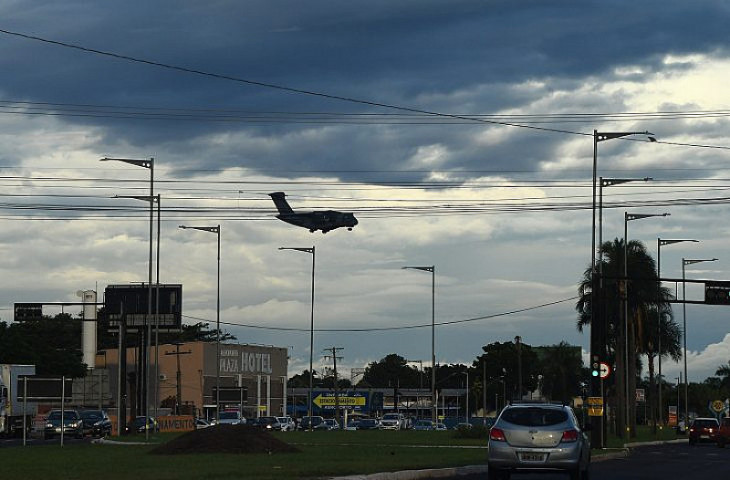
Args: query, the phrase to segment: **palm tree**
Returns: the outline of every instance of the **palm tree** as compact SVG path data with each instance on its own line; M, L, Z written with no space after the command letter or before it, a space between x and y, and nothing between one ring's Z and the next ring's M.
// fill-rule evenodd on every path
M652 307L644 321L644 328L643 333L637 345L640 352L647 355L648 367L651 416L655 432L657 417L662 418L663 406L658 404L658 389L662 387L660 378L659 384L655 384L655 373L654 362L659 353L658 349L661 344L661 358L668 357L675 361L679 361L682 355L682 351L680 342L681 336L679 325L674 321L671 309ZM661 327L659 327L657 311L660 311Z
M591 322L591 313L596 306L595 318L605 318L607 349L615 355L617 375L616 387L619 392L627 390L628 399L635 399L637 364L637 355L647 351L642 347L652 336L652 329L647 320L653 311L671 312L670 301L672 297L667 288L657 289L658 278L655 263L642 243L638 241L629 241L626 250L627 254L628 290L623 279L624 261L624 240L616 239L611 242L606 242L601 245L602 261L596 265L597 272L591 272L590 268L585 271L579 287L579 297L576 307L578 314L577 326L580 331ZM625 430L624 419L626 414L623 402L618 402L616 406L618 411L617 430L620 434ZM628 402L631 435L635 436L635 401ZM622 298L627 289L628 317L624 318ZM666 346L679 342L679 337L666 340ZM597 276L598 271L602 274L602 282ZM628 376L623 374L628 364ZM663 354L670 351L663 348ZM624 330L629 337L624 338ZM595 287L595 296L591 293ZM627 353L624 345L628 345ZM624 356L629 361L625 363Z

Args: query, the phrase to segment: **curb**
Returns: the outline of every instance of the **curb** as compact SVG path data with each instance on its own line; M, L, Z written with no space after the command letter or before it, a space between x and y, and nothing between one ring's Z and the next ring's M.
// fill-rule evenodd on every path
M435 469L411 470L392 472L386 472L363 475L357 475L334 477L328 477L328 480L412 480L449 477L476 474L486 474L488 469L486 465L472 465L468 466L447 468Z
M645 446L651 446L671 444L677 444L688 443L688 439L680 439L660 441L637 442L629 443L624 444L624 448L631 448Z

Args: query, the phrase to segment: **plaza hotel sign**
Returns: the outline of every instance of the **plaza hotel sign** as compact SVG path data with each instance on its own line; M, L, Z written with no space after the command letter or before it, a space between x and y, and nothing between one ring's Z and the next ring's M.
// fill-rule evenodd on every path
M271 353L257 352L234 349L221 349L220 356L220 370L222 373L245 374L264 374L268 375L272 374Z

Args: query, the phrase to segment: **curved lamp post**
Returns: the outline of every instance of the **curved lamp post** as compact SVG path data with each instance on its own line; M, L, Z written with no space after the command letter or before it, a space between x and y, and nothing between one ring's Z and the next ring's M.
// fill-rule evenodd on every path
M432 319L431 352L432 369L431 390L432 418L433 424L436 425L437 421L437 410L436 387L436 372L435 349L435 266L405 266L401 269L412 269L430 272L432 277Z
M220 225L214 226L190 226L180 225L179 229L191 229L217 234L217 290L216 313L216 396L215 400L216 404L216 419L218 424L220 419L220 258L221 230Z

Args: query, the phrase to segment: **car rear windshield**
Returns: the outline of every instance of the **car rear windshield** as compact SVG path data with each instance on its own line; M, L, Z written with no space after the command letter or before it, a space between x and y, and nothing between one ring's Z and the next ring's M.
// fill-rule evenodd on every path
M700 428L710 427L710 428L719 426L718 425L718 423L714 420L697 420L694 422L694 426Z
M504 411L502 415L502 419L510 423L522 426L549 426L558 424L567 421L568 417L566 411L549 408L532 407L530 408L511 408Z

